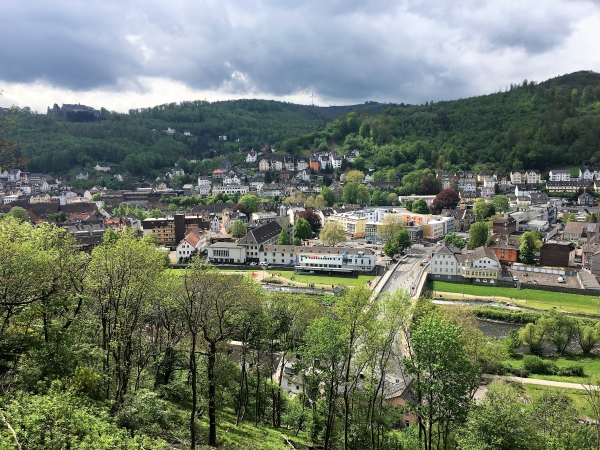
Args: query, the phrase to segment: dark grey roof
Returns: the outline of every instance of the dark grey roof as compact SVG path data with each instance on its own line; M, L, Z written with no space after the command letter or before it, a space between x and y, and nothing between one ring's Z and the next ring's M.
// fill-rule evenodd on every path
M275 221L265 224L255 229L248 232L239 242L239 244L244 245L260 245L279 235L282 229L280 225Z

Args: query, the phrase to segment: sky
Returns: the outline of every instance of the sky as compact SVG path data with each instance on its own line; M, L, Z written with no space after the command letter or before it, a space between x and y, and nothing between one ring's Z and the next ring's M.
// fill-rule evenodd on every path
M428 101L449 100L496 92L525 79L539 81L580 70L600 71L600 0L493 0L300 0L142 0L89 2L77 0L32 0L5 2L0 20L0 106L18 105L43 113L55 103L79 103L120 112L166 103L203 99L211 101L244 98L266 98L304 104L314 103L323 106L361 103L368 101L419 104Z

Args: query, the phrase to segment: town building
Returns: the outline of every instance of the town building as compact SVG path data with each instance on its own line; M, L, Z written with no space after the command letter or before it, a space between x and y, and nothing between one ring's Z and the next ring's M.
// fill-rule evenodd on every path
M566 267L573 266L575 257L576 247L572 242L552 241L546 241L540 249L540 264L544 266L551 266Z
M503 234L493 234L490 239L490 248L494 253L499 261L504 264L511 264L519 261L520 238L519 236Z
M147 218L142 223L142 231L144 235L152 233L157 236L157 244L167 246L174 249L183 239L188 231L196 226L201 230L206 230L210 229L210 222L199 216L187 216L183 214L176 214L172 217L158 218Z

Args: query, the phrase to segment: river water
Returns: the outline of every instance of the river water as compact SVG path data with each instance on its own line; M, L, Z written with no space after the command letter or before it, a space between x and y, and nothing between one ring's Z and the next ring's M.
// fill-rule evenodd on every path
M479 328L485 336L497 339L502 339L508 337L510 330L514 329L519 330L525 325L519 324L515 324L477 319ZM535 310L503 304L505 303L478 302L476 301L471 302L467 302L443 300L433 300L433 304L448 305L473 306L493 306L505 309L528 311L533 311ZM567 351L577 352L581 352L581 348L576 341L572 341L567 348ZM543 346L545 353L552 353L556 349L547 344ZM516 350L519 353L529 353L529 348L525 345ZM596 349L600 348L597 344Z

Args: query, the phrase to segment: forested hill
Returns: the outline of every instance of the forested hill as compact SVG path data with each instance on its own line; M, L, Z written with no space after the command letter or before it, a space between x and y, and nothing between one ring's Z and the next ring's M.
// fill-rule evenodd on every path
M371 111L376 111L386 105L374 103L339 107L320 107L262 100L237 100L211 103L200 101L165 104L145 109L130 110L126 115L101 109L100 119L90 122L72 122L41 114L35 114L27 108L18 109L11 117L12 123L7 130L7 137L15 140L24 156L29 157L28 170L36 172L49 172L56 175L92 166L99 161L113 164L116 170L130 173L136 177L148 177L157 175L163 167L171 165L180 158L191 156L201 158L211 158L237 151L239 147L262 147L265 143L276 144L290 137L316 131L337 115L361 108ZM176 130L174 136L170 138L165 132L169 127ZM227 136L227 141L220 141L219 136Z
M359 149L367 167L376 167L385 174L385 170L407 173L423 169L450 170L490 168L508 171L514 168L538 168L542 170L559 166L600 163L600 74L584 71L551 79L543 83L525 82L507 87L506 91L477 97L415 106L391 105L375 115L367 113L338 118L327 125L325 131L308 134L298 139L298 143L306 147L321 139L326 141L330 147L339 147L344 152L354 149Z
M355 166L378 168L378 178L393 178L399 172L405 175L403 182L405 191L418 192L417 186L435 170L448 171L490 169L509 171L515 168L548 168L600 163L600 73L582 71L538 83L526 81L507 87L506 91L471 98L414 106L370 103L341 107L318 107L263 100L241 100L212 103L201 101L167 104L145 109L131 110L127 115L101 110L101 119L91 122L73 123L34 113L25 108L14 113L7 137L14 138L24 155L29 157L28 170L57 175L91 167L98 162L108 162L115 170L132 174L131 180L154 177L177 160L190 156L200 159L224 156L234 164L246 157L238 147L263 147L265 142L306 157L316 150L336 149L340 154L357 148L362 154ZM220 160L195 165L194 170L210 170ZM169 127L176 130L172 138L165 132ZM227 135L227 141L218 140Z

